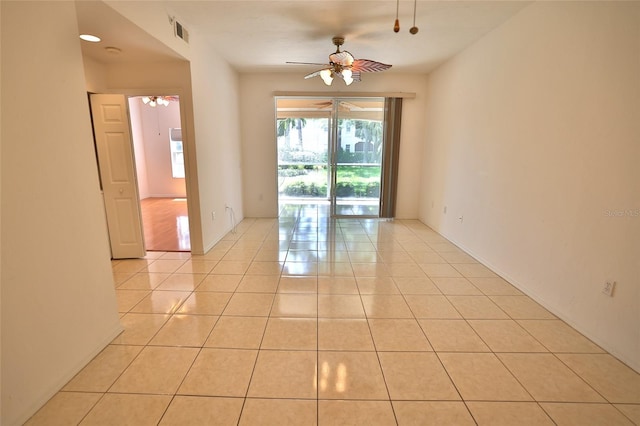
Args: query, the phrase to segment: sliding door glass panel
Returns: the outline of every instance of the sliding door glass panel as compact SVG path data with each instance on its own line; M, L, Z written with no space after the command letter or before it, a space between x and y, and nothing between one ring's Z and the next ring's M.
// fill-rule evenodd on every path
M332 178L333 188L332 196L333 215L342 217L354 216L379 217L381 173L383 146L384 98L368 98L366 99L341 99L334 102L333 110L336 126L333 133Z
M301 106L296 104L301 101L293 99L277 99L277 123L278 171L278 193L280 201L286 203L327 201L329 192L329 170L328 165L329 151L330 117L331 111L323 110L307 111Z

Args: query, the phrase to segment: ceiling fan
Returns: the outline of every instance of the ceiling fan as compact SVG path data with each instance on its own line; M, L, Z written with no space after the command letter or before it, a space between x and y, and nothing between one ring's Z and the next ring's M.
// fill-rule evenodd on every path
M309 74L304 77L306 79L318 76L322 78L326 85L330 85L336 76L344 80L345 84L349 85L354 81L361 81L361 72L379 72L391 68L391 65L366 59L355 59L352 54L347 51L341 51L340 48L344 43L344 37L337 36L332 38L333 44L337 47L336 52L329 55L329 64L290 62L286 63L295 64L320 65L326 67L322 69Z

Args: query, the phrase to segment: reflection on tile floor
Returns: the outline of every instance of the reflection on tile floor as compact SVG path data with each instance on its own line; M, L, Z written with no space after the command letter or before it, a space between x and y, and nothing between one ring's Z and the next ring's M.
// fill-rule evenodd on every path
M147 259L113 261L115 284L124 331L26 423L30 425L74 424L91 425L314 425L345 424L390 425L518 425L522 424L595 425L640 425L640 376L442 237L417 221L326 218L326 206L292 205L283 209L280 219L246 219L203 257L182 253L151 253Z

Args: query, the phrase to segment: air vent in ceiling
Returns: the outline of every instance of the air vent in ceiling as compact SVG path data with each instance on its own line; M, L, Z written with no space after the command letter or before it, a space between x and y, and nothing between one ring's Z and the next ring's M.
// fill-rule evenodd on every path
M189 33L186 28L184 28L182 24L176 20L174 20L174 28L175 36L181 39L187 43L189 43Z

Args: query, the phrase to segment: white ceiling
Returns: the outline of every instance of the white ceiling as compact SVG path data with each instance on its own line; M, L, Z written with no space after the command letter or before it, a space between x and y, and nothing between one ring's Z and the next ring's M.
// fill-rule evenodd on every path
M207 38L214 49L240 72L285 71L307 73L318 67L302 65L287 65L287 61L315 62L326 63L328 55L335 50L331 40L334 35L344 36L346 40L343 49L349 51L357 58L370 59L390 64L394 67L387 72L426 73L474 42L526 6L530 2L520 1L417 1L416 24L420 31L414 36L408 32L413 23L414 1L400 0L400 33L393 32L397 1L324 0L252 1L185 0L156 2L164 6L168 16L174 16L194 36ZM92 32L100 35L104 42L97 44L83 43L83 53L103 63L176 59L177 55L101 2L77 1L77 7L80 32ZM123 50L119 55L108 54L104 49L108 45Z

